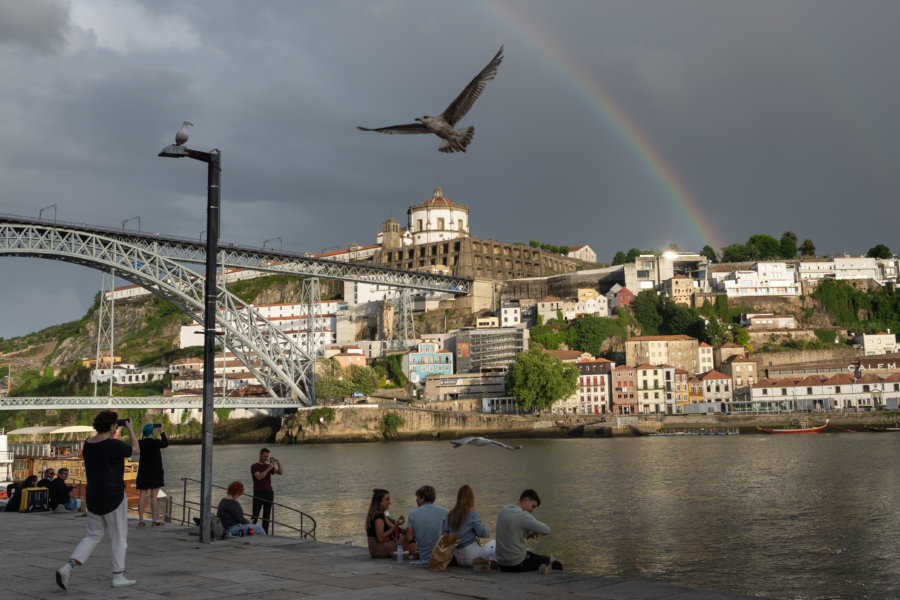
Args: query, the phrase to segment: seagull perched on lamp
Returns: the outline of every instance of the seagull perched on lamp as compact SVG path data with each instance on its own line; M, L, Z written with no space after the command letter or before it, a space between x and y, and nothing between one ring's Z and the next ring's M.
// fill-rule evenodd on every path
M521 448L524 446L520 445L513 447L506 444L483 437L470 436L462 438L456 440L450 441L451 445L455 448L465 445L481 446L494 445L510 450L516 450Z
M189 126L193 126L193 123L188 121L184 121L182 127L176 134L175 138L176 146L181 146L185 144L189 137L189 134L187 128Z
M500 50L481 72L473 79L452 103L438 117L426 116L415 119L415 123L396 125L373 129L358 127L359 130L379 132L387 134L423 134L432 133L445 140L439 147L439 152L450 153L458 151L465 152L474 135L474 125L463 129L454 129L455 125L470 109L484 89L487 82L493 80L497 73L499 65L502 61L503 45Z

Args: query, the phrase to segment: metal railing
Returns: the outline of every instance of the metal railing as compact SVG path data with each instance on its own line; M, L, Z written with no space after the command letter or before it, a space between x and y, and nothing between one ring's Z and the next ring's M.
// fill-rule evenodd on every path
M295 508L272 501L270 520L269 534L274 535L276 524L289 530L288 535L296 534L303 539L316 540L316 520L311 516ZM199 487L201 481L191 478L183 477L183 494L181 503L175 502L173 498L169 496L169 520L176 521L172 514L171 507L180 506L182 510L180 525L193 525L195 516L200 517L200 501L188 500L188 484L195 484ZM299 524L297 525L276 520L276 507L286 511L289 519L293 514L299 517ZM212 487L227 492L225 487L213 484ZM256 498L248 494L251 499Z

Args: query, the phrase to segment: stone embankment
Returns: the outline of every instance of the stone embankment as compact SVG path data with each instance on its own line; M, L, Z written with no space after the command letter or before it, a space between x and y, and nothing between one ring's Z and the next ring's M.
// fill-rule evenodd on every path
M482 435L492 437L563 437L636 435L634 429L626 424L619 425L615 417L561 415L512 415L454 411L438 411L411 407L369 406L334 407L332 413L324 417L314 409L302 409L283 418L281 428L276 437L276 443L314 443L380 441L387 439L406 440L449 439L469 435ZM804 417L800 415L695 415L638 417L638 427L644 431L685 430L707 428L739 429L743 433L754 433L758 426L785 426ZM826 419L841 428L862 430L866 424L880 424L898 417L882 413L816 413L809 420L819 425Z

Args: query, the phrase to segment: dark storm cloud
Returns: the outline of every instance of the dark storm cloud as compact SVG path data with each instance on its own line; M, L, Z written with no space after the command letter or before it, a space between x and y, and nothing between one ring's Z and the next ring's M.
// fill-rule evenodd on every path
M42 53L57 51L65 44L65 32L68 26L69 12L65 3L54 0L29 0L25 2L18 0L0 0L0 46L17 46L35 50Z
M439 181L447 197L470 207L472 234L507 241L590 244L603 261L630 247L699 249L709 235L727 244L791 229L826 253L860 253L879 242L895 249L894 204L899 191L896 103L900 82L894 63L900 44L894 31L900 12L897 3L819 1L726 3L709 0L638 0L631 2L461 2L389 0L374 2L75 0L57 3L0 1L0 113L0 180L4 181L0 211L31 216L56 203L59 219L113 226L139 215L142 229L197 238L205 227L205 173L200 164L156 158L186 118L192 121L190 147L222 150L222 241L256 245L281 235L285 249L304 251L371 242L388 215L405 222L408 205L425 200ZM52 311L43 306L0 321L2 337L81 317L97 290L100 274L48 261L0 260L5 306L36 307L54 284L68 300ZM498 74L460 125L477 127L467 154L442 155L431 136L382 136L360 132L354 126L378 127L441 111L503 43L507 50ZM660 177L661 167L676 177L686 192L687 209ZM632 127L624 134L612 103L626 115ZM647 162L651 150L662 163Z

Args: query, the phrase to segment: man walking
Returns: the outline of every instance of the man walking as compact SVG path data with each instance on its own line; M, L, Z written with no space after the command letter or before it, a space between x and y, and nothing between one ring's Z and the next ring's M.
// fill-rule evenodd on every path
M544 572L550 569L562 570L562 564L547 556L536 554L526 550L525 538L550 534L550 527L537 520L532 513L540 504L540 498L534 490L526 489L521 494L518 503L505 506L498 513L496 533L496 558L501 571L518 572L540 570Z
M267 534L270 534L270 524L271 514L274 498L274 493L271 481L271 474L283 475L283 470L279 459L270 456L269 448L262 448L259 453L259 460L251 465L251 474L253 478L253 494L251 523L256 524L262 508L262 525Z
M407 528L403 543L405 547L410 547L411 542L416 542L419 555L419 560L415 564L429 564L432 552L440 537L442 524L448 512L446 508L434 505L436 498L435 489L429 485L423 485L415 492L417 508L411 511L407 519Z
M131 446L115 438L119 421L117 413L112 411L102 411L95 417L93 426L98 433L84 442L83 455L87 481L86 498L87 534L78 544L67 563L56 571L56 583L64 590L68 589L68 581L73 568L84 563L108 531L110 540L110 559L112 571L112 588L133 586L137 581L125 578L124 565L127 543L127 501L124 482L124 462L127 457L139 455L140 451L137 437L134 432L131 418L124 419L124 424L128 429Z

